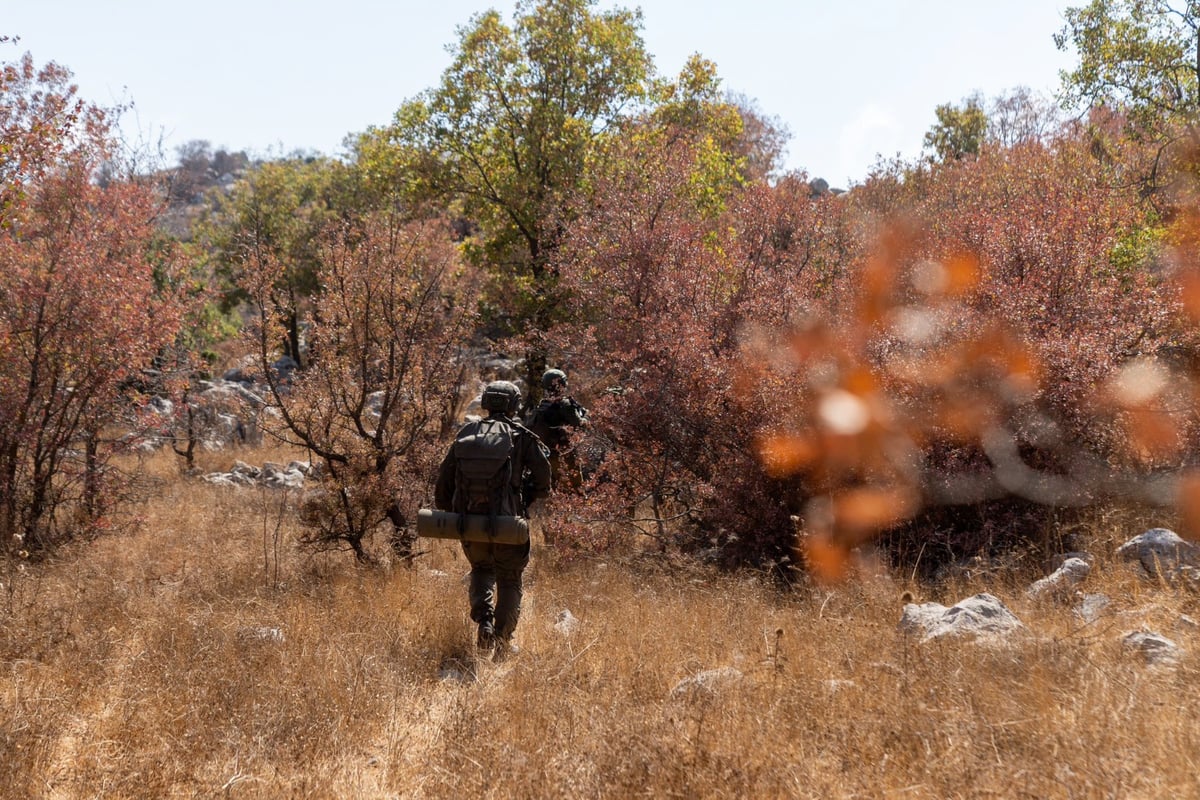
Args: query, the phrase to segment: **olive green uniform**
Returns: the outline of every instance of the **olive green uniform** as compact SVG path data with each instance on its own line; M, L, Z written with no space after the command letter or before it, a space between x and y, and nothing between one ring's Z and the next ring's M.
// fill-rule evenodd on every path
M529 561L530 544L514 545L464 541L461 546L471 566L469 593L471 619L481 626L481 631L494 627L495 635L505 641L510 639L518 622L523 592L522 574ZM514 436L510 480L504 505L525 514L534 501L547 497L551 489L551 469L546 448L530 430L502 414L490 412L490 418L503 420L512 426ZM438 509L463 513L478 510L454 508L457 465L454 450L452 446L441 463L435 488L435 504Z
M549 447L552 472L552 484L554 489L578 490L582 484L582 473L571 443L570 429L582 427L585 423L587 411L571 397L549 396L541 401L528 418L528 427Z

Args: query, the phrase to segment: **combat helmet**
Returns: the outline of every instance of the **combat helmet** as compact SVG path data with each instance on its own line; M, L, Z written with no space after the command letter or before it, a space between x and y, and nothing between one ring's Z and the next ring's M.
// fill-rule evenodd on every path
M483 391L480 402L482 408L488 411L505 414L510 416L516 413L520 403L521 397L520 391L514 383L507 381L495 381L488 384Z
M565 389L567 385L567 376L562 370L556 369L549 369L544 372L541 381L543 389L547 391L553 389L556 382L561 382L561 388Z

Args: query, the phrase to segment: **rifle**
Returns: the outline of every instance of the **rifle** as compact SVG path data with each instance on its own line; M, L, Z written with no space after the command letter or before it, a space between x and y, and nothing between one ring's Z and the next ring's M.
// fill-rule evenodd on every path
M568 403L580 421L582 423L586 418L588 411L572 397L569 396L564 398Z

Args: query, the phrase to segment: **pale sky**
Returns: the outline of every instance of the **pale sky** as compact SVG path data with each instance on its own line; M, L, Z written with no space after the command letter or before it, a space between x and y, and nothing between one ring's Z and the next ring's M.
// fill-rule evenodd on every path
M205 139L215 147L267 156L303 150L339 155L346 134L387 123L403 101L436 84L451 58L445 47L457 41L455 30L477 12L494 6L510 21L515 0L435 0L423 2L362 0L268 2L251 0L185 3L161 0L0 0L0 34L21 36L18 46L0 45L0 59L11 60L28 50L38 63L53 60L71 69L84 97L102 105L131 100L134 107L122 125L127 134L162 140L173 164L177 145ZM1072 56L1056 51L1051 36L1063 26L1063 10L1084 0L862 0L854 2L803 0L645 0L639 3L601 0L600 8L639 6L644 14L643 37L660 73L674 76L694 51L715 62L726 89L754 98L763 113L781 119L791 132L786 166L844 187L861 180L878 157L916 157L939 103L958 102L976 90L988 98L1022 85L1051 98L1059 86L1058 71L1072 65Z

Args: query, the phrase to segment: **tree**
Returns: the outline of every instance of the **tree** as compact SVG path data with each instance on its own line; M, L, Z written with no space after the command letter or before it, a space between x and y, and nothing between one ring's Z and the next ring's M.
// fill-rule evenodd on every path
M774 155L769 152L773 140L769 134L755 141L746 138L745 120L752 114L724 96L715 63L694 53L673 81L656 81L652 98L653 106L621 136L644 139L637 147L643 151L656 150L690 153L694 163L690 165L692 198L705 213L715 215L723 211L730 196L746 182L747 167L755 171L773 160ZM616 169L624 169L633 165L620 165Z
M1054 38L1059 49L1075 48L1079 58L1078 66L1062 74L1066 105L1111 105L1127 110L1137 130L1161 137L1174 122L1194 126L1200 103L1200 36L1200 3L1190 0L1177 4L1160 0L1095 0L1086 5L1066 9L1066 25Z
M960 105L946 104L940 105L934 110L938 121L925 133L924 146L935 161L945 163L959 160L967 156L977 156L987 147L1011 148L1025 143L1042 141L1058 128L1059 120L1056 108L1048 101L1041 98L1025 87L1018 87L986 102L978 92L964 99Z
M70 83L71 72L54 62L38 67L28 52L17 62L0 62L0 91L5 101L0 107L0 214L7 223L28 187L55 165L57 157L68 147L71 134L78 130L87 130L103 124L104 116L100 109L86 104L77 94L77 88ZM3 36L0 43L9 40Z
M1124 133L1136 141L1147 142L1154 150L1148 165L1134 173L1146 196L1155 198L1165 186L1180 187L1179 174L1194 176L1199 168L1200 136L1200 3L1190 0L1178 4L1162 0L1094 0L1087 5L1066 9L1066 26L1054 37L1059 49L1075 48L1080 61L1074 70L1062 72L1064 105L1094 110L1103 106L1125 119ZM1102 132L1097 138L1101 151L1107 150Z
M742 399L736 393L744 338L762 327L781 326L800 309L811 306L829 286L844 259L845 233L836 222L843 204L811 201L806 183L798 178L783 179L775 188L759 182L726 192L718 206L711 203L706 137L679 136L664 143L669 128L646 121L646 131L631 131L612 145L616 150L590 178L596 189L585 197L560 251L562 278L571 318L551 336L557 342L588 342L574 370L611 389L591 405L593 425L603 430L611 443L576 517L615 524L653 538L663 547L718 554L721 561L765 566L789 555L794 543L794 497L765 473L751 446L753 432L764 418L766 393ZM581 528L564 533L587 541L595 531ZM704 128L685 124L684 133Z
M321 461L325 478L321 491L308 497L302 513L311 533L305 541L316 548L350 547L361 560L369 558L362 541L382 520L391 519L394 547L407 554L407 508L417 508L427 497L430 476L436 472L441 443L457 416L459 396L467 375L459 353L473 319L477 283L461 264L447 224L436 219L411 221L394 210L350 215L325 227L314 248L317 285L314 320L310 334L313 356L308 368L287 382L272 368L280 332L288 323L287 313L272 299L286 264L271 256L253 262L244 275L244 285L260 318L252 340L281 421L274 432L290 443L304 447Z
M926 149L931 151L936 160L944 162L961 159L969 155L978 155L984 142L988 127L988 117L983 108L981 97L977 94L966 98L960 107L949 104L940 105L934 110L938 121L925 135L924 144Z
M750 181L764 181L774 177L781 166L789 134L786 124L777 117L767 117L755 99L736 93L728 96L726 101L736 109L741 119L741 131L734 148L743 165L743 176Z
M177 147L178 165L171 173L170 184L170 197L172 206L184 206L196 202L199 195L216 185L223 175L243 172L251 163L245 152L230 153L222 148L213 153L210 143L204 140L193 140Z
M1186 372L1169 369L1171 353L1192 353L1197 334L1180 313L1175 287L1144 263L1131 264L1125 241L1145 223L1135 196L1116 185L1112 172L1124 168L1093 157L1088 132L1069 126L1049 142L1025 142L1011 149L985 148L980 156L905 175L904 182L876 180L856 189L850 209L910 221L887 230L874 254L855 260L853 291L840 313L816 315L756 353L754 391L782 387L788 402L766 416L763 455L774 474L801 477L817 498L804 515L809 558L834 574L845 567L848 550L919 511L925 516L906 529L911 552L961 554L1014 544L1014 536L1038 542L1050 508L1077 507L1124 495L1163 502L1144 475L1194 457L1198 420Z
M436 88L401 106L391 127L367 135L384 143L384 151L398 153L403 179L411 190L453 206L482 228L481 247L473 254L491 270L510 297L503 307L493 309L494 322L502 332L545 331L554 317L550 299L556 275L550 262L562 234L561 206L577 187L598 141L646 96L653 65L640 37L641 12L620 9L596 11L596 0L520 0L511 27L494 11L483 12L460 30L453 61ZM530 386L536 387L545 360L535 349L526 363ZM378 153L368 140L363 150Z
M214 255L216 274L225 280L227 308L245 299L236 289L242 276L266 263L284 265L277 272L269 299L275 312L287 319L283 337L284 354L302 366L306 361L302 332L311 298L318 289L316 244L320 230L347 205L335 199L336 184L345 174L347 168L335 162L319 159L293 158L259 164L215 203L208 219L203 223L201 235Z
M671 546L761 567L790 558L799 518L810 563L841 570L850 549L920 513L944 513L944 528L964 538L938 541L941 552L973 552L995 529L977 525L983 508L1024 524L1012 530L1032 535L1046 508L1086 503L1115 486L1135 486L1109 467L1167 466L1199 429L1179 387L1166 378L1142 395L1128 390L1119 409L1108 396L1127 369L1130 382L1148 373L1159 352L1188 351L1196 336L1183 325L1171 288L1121 247L1144 221L1133 195L1114 186L1113 166L1091 156L1087 133L1071 125L1044 141L1019 136L1010 147L983 147L979 155L872 181L842 199L813 199L801 176L742 186L715 213L696 184L704 165L695 143L681 136L662 147L666 128L649 125L647 133L628 127L591 181L559 251L562 287L571 312L551 341L583 343L573 372L608 390L589 404L593 424L607 435L606 451L588 495L571 510L605 532L616 522ZM884 227L877 241L878 220L903 216L913 223ZM568 532L586 540L594 528L583 524Z
M142 180L95 180L114 147L105 111L76 100L69 72L53 63L37 70L28 54L18 65L4 64L0 86L0 144L4 149L4 203L0 213L0 535L7 546L16 536L26 549L46 548L97 520L112 492L105 492L105 482L116 478L105 466L122 445L109 426L130 419L132 406L124 393L129 381L173 340L180 323L180 306L164 288L175 268L172 250L156 238L154 222L163 205L155 187Z
M1027 87L1017 87L992 99L987 110L988 124L986 138L987 142L1003 148L1009 148L1031 142L1042 142L1058 128L1061 122L1059 109L1054 102L1034 92Z

